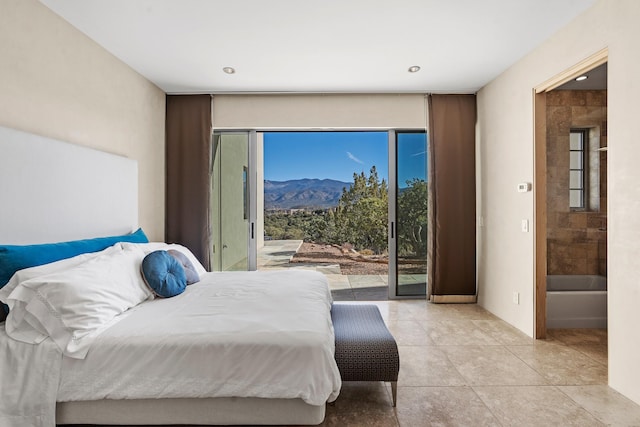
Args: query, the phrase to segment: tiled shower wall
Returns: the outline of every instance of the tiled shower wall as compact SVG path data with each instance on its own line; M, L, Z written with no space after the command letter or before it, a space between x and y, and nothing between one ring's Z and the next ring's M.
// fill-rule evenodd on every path
M580 91L556 90L547 93L547 275L572 275L593 274L606 275L607 256L606 239L607 219L606 215L607 199L607 151L595 151L594 148L607 146L607 91ZM588 156L599 156L599 170L592 168L588 172L592 191L587 196L590 208L583 210L574 210L569 208L569 136L571 128L589 128Z

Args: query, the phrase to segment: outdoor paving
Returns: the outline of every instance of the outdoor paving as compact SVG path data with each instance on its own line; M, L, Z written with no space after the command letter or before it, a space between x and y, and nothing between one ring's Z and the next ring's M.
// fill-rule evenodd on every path
M258 270L283 269L301 269L321 272L327 277L334 300L340 301L375 300L388 300L388 277L384 275L342 275L339 264L291 263L290 261L302 244L303 240L271 240L265 242L264 246L258 250Z

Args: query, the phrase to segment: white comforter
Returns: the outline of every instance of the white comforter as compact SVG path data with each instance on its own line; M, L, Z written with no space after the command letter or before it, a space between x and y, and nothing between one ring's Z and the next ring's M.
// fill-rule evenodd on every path
M256 272L208 273L202 276L201 282L189 286L184 293L176 297L145 302L126 313L125 318L104 332L96 339L84 360L63 358L58 401L114 399L225 397L230 396L276 398L299 398L312 405L321 405L336 398L342 385L334 356L334 337L330 314L331 297L324 275L306 271Z
M330 314L331 297L325 277L318 273L306 271L206 273L199 283L189 286L183 294L172 298L146 301L121 315L122 319L99 335L92 344L84 360L61 357L60 352L49 339L36 346L15 342L2 333L0 337L0 345L5 346L6 354L15 354L10 363L0 362L3 387L7 373L16 370L14 386L20 383L20 375L30 388L21 388L19 400L33 416L31 421L14 425L50 425L54 402L41 400L51 399L52 389L57 401L117 399L227 397L299 398L312 405L320 405L337 398L342 383L334 357L334 337ZM45 375L49 384L40 384L40 393L34 397L30 395ZM6 391L1 391L0 402L6 397Z

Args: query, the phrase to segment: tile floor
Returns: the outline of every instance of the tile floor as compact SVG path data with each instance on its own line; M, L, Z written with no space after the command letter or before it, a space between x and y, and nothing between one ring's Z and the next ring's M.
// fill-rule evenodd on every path
M640 407L607 386L607 331L598 329L549 330L547 340L534 340L475 304L430 304L422 300L386 300L386 276L341 276L339 266L289 264L289 260L298 249L302 241L280 241L266 245L259 255L260 269L279 268L303 268L314 269L327 275L332 291L338 304L376 304L398 344L400 356L397 408L392 407L390 386L384 383L348 382L343 384L339 397L333 405L328 405L323 426L376 426L387 427L456 426L640 426Z
M607 386L607 335L605 330L550 330L548 340L534 340L476 305L437 305L415 300L370 302L378 306L399 347L400 365L397 408L392 408L390 387L382 383L345 383L334 406L328 406L323 426L605 426L640 426L640 407Z
M387 276L341 276L339 266L289 264L290 257L297 251L301 242L291 241L273 241L265 246L258 258L262 268L303 268L316 270L326 274L336 303L372 303L378 306L399 347L400 363L397 408L391 407L391 391L389 385L381 383L344 383L338 400L327 408L323 426L400 426L404 427L441 426L640 426L640 407L607 386L607 330L550 330L546 340L534 340L477 305L469 304L432 304L419 300L387 300Z

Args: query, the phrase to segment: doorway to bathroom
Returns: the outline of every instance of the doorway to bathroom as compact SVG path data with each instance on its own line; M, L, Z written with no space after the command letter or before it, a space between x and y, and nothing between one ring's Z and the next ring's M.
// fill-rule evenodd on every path
M535 98L535 169L536 279L535 338L546 338L548 329L562 329L585 328L607 330L607 297L606 290L607 256L607 55L606 49L536 89Z

